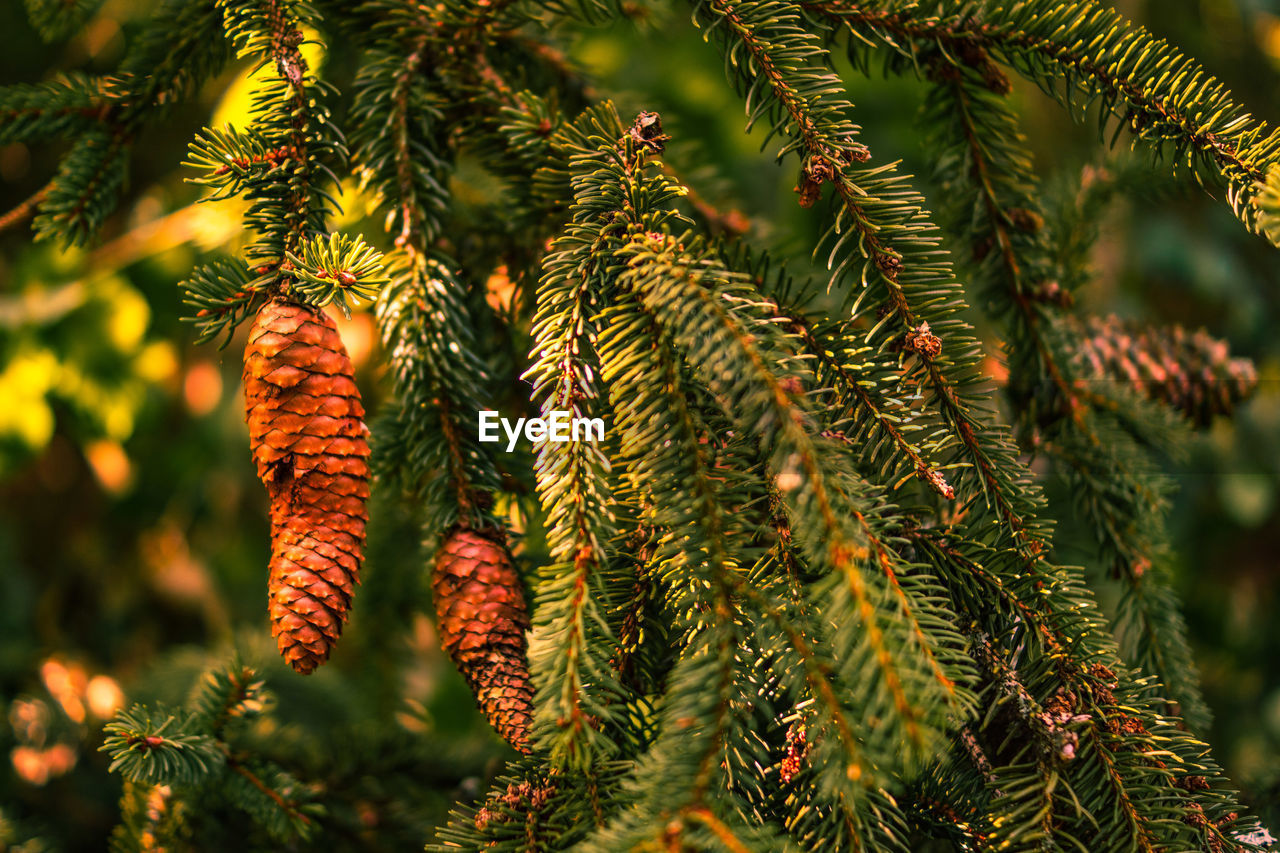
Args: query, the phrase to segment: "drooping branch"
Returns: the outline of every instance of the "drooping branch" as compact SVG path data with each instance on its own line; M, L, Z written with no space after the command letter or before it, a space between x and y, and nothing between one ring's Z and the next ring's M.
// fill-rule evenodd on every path
M923 42L948 50L960 46L992 52L1021 74L1054 93L1073 111L1080 108L1073 98L1077 92L1084 95L1084 103L1101 102L1103 116L1114 116L1126 123L1136 138L1158 149L1171 143L1178 157L1187 152L1208 165L1225 181L1233 210L1253 231L1260 227L1252 201L1273 165L1280 161L1280 134L1243 112L1223 86L1199 66L1141 28L1129 24L1117 12L1091 0L1063 4L1034 0L1011 9L958 2L941 2L937 15L923 16L895 2L847 0L799 0L804 9L832 23L898 43Z

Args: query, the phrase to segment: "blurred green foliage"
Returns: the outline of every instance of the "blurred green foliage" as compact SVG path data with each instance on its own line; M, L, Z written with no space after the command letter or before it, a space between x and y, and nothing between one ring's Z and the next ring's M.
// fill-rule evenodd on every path
M195 347L193 329L181 324L177 282L213 247L239 237L233 214L193 205L200 192L178 173L187 142L211 114L222 120L244 108L240 67L136 146L129 197L97 246L75 253L32 242L24 228L0 234L0 622L0 698L8 717L0 732L0 849L100 849L116 820L120 783L97 752L103 723L120 701L181 701L201 669L237 649L264 672L285 725L324 729L337 754L369 727L397 727L422 738L398 770L419 779L421 808L411 815L378 812L378 778L351 782L352 822L379 820L420 844L454 798L479 790L506 753L474 711L465 686L442 655L430 624L414 521L390 500L375 504L365 588L335 662L309 681L291 678L275 656L262 610L268 540L265 501L248 458L239 389L239 348ZM1259 366L1260 393L1233 421L1215 424L1172 475L1179 485L1173 520L1177 581L1215 723L1208 740L1266 823L1280 825L1280 579L1280 276L1271 247L1243 232L1224 205L1206 197L1189 179L1171 180L1121 151L1101 155L1094 130L1075 124L1033 88L1016 90L1039 170L1050 182L1089 167L1122 180L1124 191L1103 222L1094 283L1083 293L1091 310L1206 327ZM760 148L762 133L743 135L741 107L712 52L679 9L657 8L645 19L591 31L566 47L599 89L616 97L621 110L657 109L673 139L669 157L702 195L744 212L776 245L812 245L821 213L794 204L795 175ZM1280 120L1280 3L1275 0L1126 0L1117 6L1199 59L1257 114ZM16 3L0 3L0 81L31 83L59 71L111 69L147 2L108 0L82 33L63 43L43 44ZM847 76L868 146L882 155L900 156L916 176L933 171L917 123L920 88L913 81ZM49 178L60 149L0 146L0 210L19 204ZM359 310L343 330L373 409L379 401L379 364L370 319ZM354 65L338 38L324 62L337 77ZM365 205L348 197L346 222L358 222ZM480 174L467 192L493 192L492 181Z

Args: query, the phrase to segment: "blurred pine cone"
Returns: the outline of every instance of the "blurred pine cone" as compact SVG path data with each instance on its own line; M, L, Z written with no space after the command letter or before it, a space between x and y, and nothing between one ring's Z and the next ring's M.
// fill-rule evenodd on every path
M1228 415L1254 392L1257 382L1256 370L1249 359L1231 357L1228 344L1211 336L1202 329L1192 333L1179 326L1139 328L1127 324L1114 316L1089 318L1080 328L1078 358L1085 372L1092 377L1131 384L1147 397L1171 405L1199 426L1207 425L1216 414Z

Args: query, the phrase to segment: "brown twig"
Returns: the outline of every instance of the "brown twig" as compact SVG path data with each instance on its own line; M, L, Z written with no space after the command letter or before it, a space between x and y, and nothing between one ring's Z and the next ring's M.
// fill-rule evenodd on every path
M232 755L228 755L226 760L228 767L247 780L256 788L273 801L278 807L292 818L298 819L305 824L311 824L311 818L299 810L297 803L291 800L286 800L283 796L268 785Z
M4 214L0 218L0 232L5 231L22 223L34 215L36 209L48 194L53 186L53 182L51 181L22 202Z

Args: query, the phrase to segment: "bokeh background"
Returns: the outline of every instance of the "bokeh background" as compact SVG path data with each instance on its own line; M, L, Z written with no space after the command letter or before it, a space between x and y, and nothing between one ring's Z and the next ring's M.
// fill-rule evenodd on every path
M0 233L0 708L0 850L100 850L116 819L119 783L98 751L102 724L125 701L181 701L202 669L237 652L261 667L278 698L282 754L300 731L329 733L334 755L296 750L298 762L340 786L356 822L387 825L420 844L454 799L478 792L508 753L473 711L468 691L442 655L434 634L412 508L384 499L375 505L372 548L354 618L332 663L310 680L297 679L277 662L264 617L267 529L265 497L248 458L239 385L239 340L224 350L193 345L176 286L195 263L241 238L234 204L197 205L198 189L184 183L180 162L197 127L237 120L248 106L243 67L234 67L137 144L125 202L98 242L83 251L32 241L25 227ZM1260 392L1233 420L1214 424L1168 472L1180 485L1172 515L1176 576L1214 724L1209 736L1220 760L1274 830L1280 820L1280 253L1242 231L1223 202L1125 150L1102 151L1095 126L1076 124L1036 89L1015 90L1040 173L1051 186L1069 186L1087 168L1122 182L1124 191L1102 220L1094 283L1082 294L1087 309L1206 328L1258 363ZM623 110L660 110L683 176L705 195L739 208L770 245L803 252L819 231L818 214L795 205L793 167L777 168L759 133L744 135L742 105L682 8L636 8L636 20L564 35L567 52ZM1204 63L1256 114L1280 121L1280 0L1125 0L1120 8ZM147 1L109 0L81 35L50 47L30 29L18 2L0 2L0 83L35 82L65 71L107 72L115 66ZM847 75L867 143L879 159L901 159L928 195L932 164L917 118L922 89L917 81ZM16 205L49 180L63 147L0 146L0 211ZM375 407L384 390L376 334L368 312L340 324L366 394ZM344 765L342 752L363 735L381 744L403 738L382 779ZM456 178L459 199L484 198L501 189L464 158ZM373 235L382 231L354 187L349 187L341 227ZM338 39L314 59L341 84L355 62ZM393 786L399 774L416 784L408 813ZM1062 557L1084 560L1064 541Z

